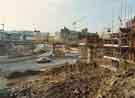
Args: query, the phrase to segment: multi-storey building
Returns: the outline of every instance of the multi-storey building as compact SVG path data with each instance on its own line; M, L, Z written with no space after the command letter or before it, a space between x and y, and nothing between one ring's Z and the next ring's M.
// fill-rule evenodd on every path
M103 44L101 39L100 39L98 34L96 33L88 33L86 37L80 40L80 46L81 60L84 62L88 62L88 63L92 61L94 61L94 59L102 56L103 54L102 55L102 50L103 46L102 48Z
M122 60L126 61L130 63L135 63L135 16L134 18L130 20L127 22L125 27L120 27L120 32L118 33L114 33L112 34L110 39L104 39L104 56L106 59L110 59L112 61L117 61L117 66L119 61L120 62Z
M104 62L105 60L104 64L107 65L113 63L115 63L112 65L118 65L120 52L119 46L120 48L119 43L119 33L112 33L114 34L110 34L110 38L104 39L103 40L104 46L103 44L104 48L104 52L103 50L104 54L104 60L105 58Z
M17 55L22 53L24 54L28 53L26 54L32 54L33 42L33 37L35 33L34 31L0 31L0 56L7 55Z
M79 32L71 30L67 29L69 28L63 27L65 28L61 29L61 31L56 33L56 36L57 40L58 40L67 44L78 44L79 40Z
M35 34L35 32L33 31L6 31L7 35L7 39L9 40L18 41L32 41Z

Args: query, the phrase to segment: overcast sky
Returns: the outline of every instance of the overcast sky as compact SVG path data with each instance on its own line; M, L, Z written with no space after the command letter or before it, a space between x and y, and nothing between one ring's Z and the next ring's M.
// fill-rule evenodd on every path
M88 27L89 31L94 32L99 31L103 31L104 27L111 26L112 19L112 15L116 26L118 19L120 15L120 1L122 0L0 0L0 23L5 23L9 30L10 29L27 29L31 30L35 27L40 30L45 32L49 31L50 32L60 31L58 30L64 26L66 26L73 29L72 24L75 20L80 20L77 26L79 30L80 29L84 27ZM135 4L135 0L128 0L129 12L130 15L134 14L133 12ZM113 16L112 13L112 8L113 10Z

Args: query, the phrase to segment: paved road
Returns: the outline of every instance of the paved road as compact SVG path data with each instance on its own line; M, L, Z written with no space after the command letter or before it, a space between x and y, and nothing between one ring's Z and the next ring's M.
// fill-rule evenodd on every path
M22 71L34 69L39 69L43 67L52 66L60 64L63 64L67 62L70 63L75 63L73 62L77 59L75 58L65 57L67 58L56 59L56 58L51 61L53 62L41 64L37 64L35 61L35 59L31 60L28 60L15 63L5 64L0 64L0 67L1 71L5 73L5 72L8 73L16 71Z
M36 59L28 60L23 61L15 63L0 64L0 75L5 74L3 75L11 73L15 71L19 71L32 70L37 70L42 68L43 67L44 69L50 67L50 68L61 65L67 62L71 64L76 63L74 62L78 59L76 57L72 58L73 57L67 57L65 58L58 58L60 59L56 58L58 59L54 58L53 57L52 62L49 63L39 64L36 63ZM0 88L3 88L7 86L5 86L7 81L6 80L5 78L1 78L0 76Z

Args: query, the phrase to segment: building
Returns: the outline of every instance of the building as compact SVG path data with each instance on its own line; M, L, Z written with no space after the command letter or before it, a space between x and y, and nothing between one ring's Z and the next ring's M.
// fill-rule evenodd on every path
M32 41L35 34L35 32L33 31L6 31L7 35L7 39L13 41L11 40L16 41Z
M103 42L104 46L103 44L104 48L103 47L104 52L103 50L104 60L106 62L103 62L104 65L108 65L112 64L114 66L118 66L119 59L120 55L120 50L119 39L119 35L120 37L119 33L112 33L111 35L110 33L110 38L103 39Z
M50 37L50 36L49 32L38 32L34 35L33 40L35 43L44 44L48 42Z
M102 41L99 37L98 33L87 33L86 37L80 40L80 49L81 61L84 62L90 63L90 62L94 61L94 59L102 56L102 48L101 50L102 46Z
M59 42L63 42L67 44L78 44L79 40L79 32L71 30L67 29L69 28L63 27L65 28L61 29L61 31L56 33L56 40L61 41Z
M127 24L128 30L129 28L128 36L128 40L127 40L130 47L129 51L130 51L129 55L129 59L135 62L135 17L134 15L133 19L130 20Z
M4 40L15 41L32 41L35 34L35 32L33 31L0 31L0 40Z
M87 33L86 40L87 38L87 44L90 46L96 47L100 46L99 41L100 39L98 33Z
M0 56L4 56L8 54L7 47L7 45L5 44L8 44L3 41L7 40L7 33L2 30L0 30Z
M32 54L32 50L34 46L33 45L33 37L35 33L34 31L1 31L0 34L0 41L1 39L0 44L0 56L6 56L4 55L13 56L27 55L31 55Z
M135 46L134 48L135 42L135 17L124 24L126 24L123 28L122 25L119 29L119 33L114 33L112 34L110 39L104 39L104 57L107 59L109 59L113 61L117 61L117 66L119 61L120 62L122 61L120 60L125 61L131 63L133 63L134 65L135 61Z
M6 40L7 38L7 33L4 31L0 30L0 40Z

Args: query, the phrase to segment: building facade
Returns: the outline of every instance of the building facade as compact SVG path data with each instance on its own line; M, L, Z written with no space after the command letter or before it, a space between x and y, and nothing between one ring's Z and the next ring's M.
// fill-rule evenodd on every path
M6 40L7 38L7 33L4 31L0 31L0 40Z
M32 54L33 44L33 37L35 33L34 31L1 31L0 34L0 56L8 55L9 56L17 56L26 55L30 55Z
M80 50L81 60L82 62L86 62L89 63L94 61L96 57L97 58L98 58L102 56L102 40L100 39L98 34L96 33L88 33L85 38L81 39L80 42Z
M6 32L7 34L7 38L8 40L19 41L32 41L35 34L35 32L33 31L8 31Z
M79 40L79 32L71 30L67 29L69 28L63 27L65 28L61 29L61 31L56 33L56 40L61 41L59 42L63 42L67 44L78 44Z

